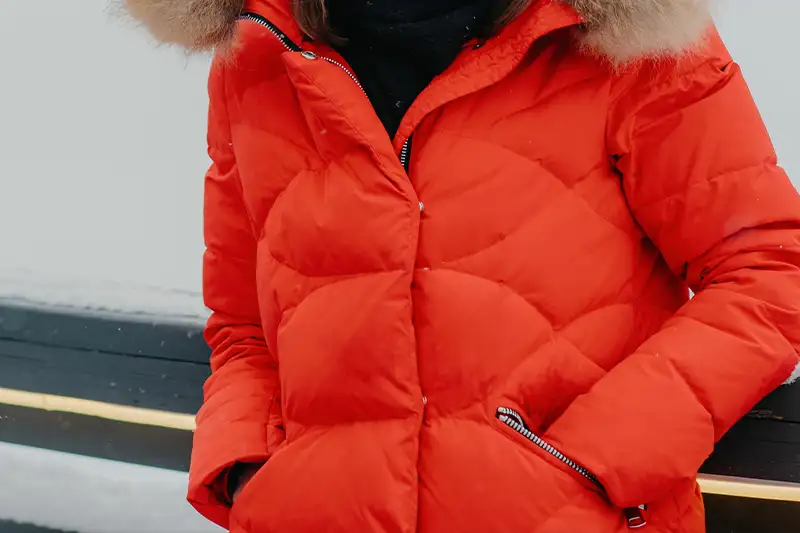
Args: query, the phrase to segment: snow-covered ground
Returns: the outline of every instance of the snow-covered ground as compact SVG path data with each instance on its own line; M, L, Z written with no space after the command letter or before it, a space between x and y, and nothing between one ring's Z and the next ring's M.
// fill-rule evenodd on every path
M205 321L209 313L203 304L200 291L147 285L134 281L123 281L99 278L88 278L76 275L44 276L32 269L4 269L0 264L0 304L73 312L83 312L88 311L134 319L199 324Z
M108 8L109 0L39 0L34 6L21 0L0 2L0 55L3 67L0 106L0 259L0 297L11 288L17 297L22 291L35 300L47 299L38 282L53 289L52 298L62 305L70 290L81 293L72 304L123 309L156 313L182 313L186 307L199 308L202 176L207 164L204 141L206 103L205 82L208 59L201 56L191 58L178 51L156 46L140 31L116 17ZM719 0L718 23L736 59L742 63L785 166L800 184L800 99L796 97L800 76L794 67L800 36L794 27L800 18L800 3L796 0ZM29 282L17 283L23 271Z
M0 521L5 520L82 533L215 533L223 531L206 521L185 502L187 475L183 473L14 445L0 442L0 471L2 475L0 486Z

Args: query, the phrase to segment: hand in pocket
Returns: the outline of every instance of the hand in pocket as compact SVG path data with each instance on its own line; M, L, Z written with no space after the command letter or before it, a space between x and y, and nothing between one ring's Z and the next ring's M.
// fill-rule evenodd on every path
M242 463L235 466L233 471L231 471L230 487L232 496L231 495L231 500L234 504L246 486L262 467L263 467L264 463Z

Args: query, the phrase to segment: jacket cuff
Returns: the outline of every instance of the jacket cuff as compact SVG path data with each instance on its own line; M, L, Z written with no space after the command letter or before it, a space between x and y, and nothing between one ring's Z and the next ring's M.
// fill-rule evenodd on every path
M712 417L699 402L689 386L666 359L637 354L624 361L598 382L590 392L576 399L558 420L545 432L544 439L563 453L591 471L600 481L612 503L621 508L634 507L663 497L677 483L695 478L699 467L712 451L714 442L714 429Z
M267 462L274 447L270 437L271 432L276 439L279 435L282 441L282 432L272 431L263 423L251 421L240 421L220 428L213 424L205 426L200 424L195 432L189 481L188 501L204 516L213 522L225 528L229 527L231 505L227 487L227 482L231 467L238 463L252 463Z

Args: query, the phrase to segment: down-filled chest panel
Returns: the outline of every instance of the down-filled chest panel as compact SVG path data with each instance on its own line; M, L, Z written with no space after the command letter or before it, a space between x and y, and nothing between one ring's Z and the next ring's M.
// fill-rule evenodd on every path
M608 81L602 77L572 81L553 78L554 87L528 79L531 73L521 72L483 91L450 104L423 124L415 138L411 158L410 179L425 208L421 221L417 265L422 268L454 270L504 285L542 312L558 328L600 307L631 301L649 271L641 267L654 262L652 250L630 212L619 177L612 165L612 156L606 149L606 117L610 99Z
M529 305L557 331L586 315L611 306L631 303L647 279L656 255L632 217L605 141L611 94L609 77L598 72L565 68L549 74L546 59L529 64L493 86L453 101L428 116L414 133L408 177L401 176L385 162L393 156L389 142L369 142L380 136L372 130L362 135L370 122L327 119L343 109L337 95L312 82L299 87L281 63L267 79L239 79L234 88L236 120L234 142L245 197L259 241L259 259L296 274L298 280L319 280L301 283L310 292L325 284L322 280L400 270L450 270L500 285ZM293 284L290 297L276 297L278 314L302 301L303 296Z

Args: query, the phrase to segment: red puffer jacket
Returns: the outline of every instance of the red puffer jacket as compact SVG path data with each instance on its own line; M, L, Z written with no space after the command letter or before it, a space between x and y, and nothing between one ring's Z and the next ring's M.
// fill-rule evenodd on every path
M129 7L161 37L197 48L217 43L237 28L238 44L211 69L209 143L213 164L206 178L205 298L213 313L207 329L213 373L197 423L189 499L207 517L240 533L613 533L640 522L635 507L646 503L649 532L699 532L705 529L696 473L720 436L796 367L800 340L800 200L780 167L740 71L712 29L697 49L674 57L670 53L699 37L709 24L703 0L540 0L484 46L468 48L415 102L392 141L336 52L319 43L305 43L284 0L129 0ZM268 460L230 510L213 490L221 475L236 462Z

